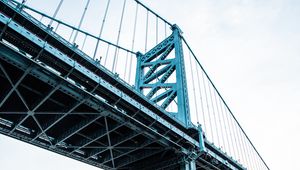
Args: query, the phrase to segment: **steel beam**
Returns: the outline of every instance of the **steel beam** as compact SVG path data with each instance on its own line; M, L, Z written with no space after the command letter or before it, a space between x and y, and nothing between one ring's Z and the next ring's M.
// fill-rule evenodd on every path
M74 145L79 146L81 147L77 148L70 152L70 154L71 154L77 150L79 150L85 147L94 142L95 142L99 139L105 136L107 132L106 129L99 129L98 131L94 132L95 133L89 135L90 137L81 141L80 141L76 144ZM110 132L114 131L124 125L125 124L118 124L120 125L116 125L109 130L108 132ZM90 157L89 155L88 158Z
M64 141L70 137L77 133L83 129L96 121L100 118L103 117L103 113L100 112L99 114L94 116L90 118L85 119L78 123L72 127L64 131L64 133L63 133L56 139L55 140L55 146L60 143Z
M181 164L180 170L196 170L196 165L195 160L187 160L183 161L182 166Z
M157 150L143 150L141 147L141 151L140 149L138 156L137 154L134 158L126 158L122 160L119 160L119 162L124 162L117 165L120 165L116 168L118 169L122 169L121 168L126 166L137 161L142 160L157 154L162 152L166 150L165 149Z
M99 148L97 148L91 151L92 155L91 153L87 159L89 159L89 158L100 154L103 153L108 150L111 152L113 151L111 150L116 148L115 147L135 137L141 134L142 133L138 133L133 131L134 132L132 132L128 134L124 137L114 138L112 142L109 142L109 146L105 149ZM124 155L124 153L123 153L119 155ZM113 158L112 156L111 158Z
M100 145L94 146L85 146L84 148L90 149L90 148L94 149L95 148L100 148L107 149L108 146L104 144L103 143L98 141L93 141L98 144ZM114 150L120 153L125 153L119 150L120 149L132 149L129 147L115 147L115 149ZM76 133L80 136L85 138L89 140L94 140L88 136L83 134L79 132L80 133ZM78 149L83 147L81 146L76 146L72 145L74 146L68 146L69 149ZM155 149L153 148L148 148L151 149ZM72 151L74 154L73 150Z
M0 107L2 107L2 106L12 93L14 91L16 92L19 97L26 108L27 110L24 112L28 112L29 110L27 103L25 101L22 96L19 92L17 88L17 87L28 73L27 74L26 71L28 70L29 73L30 68L29 67L21 77L17 82L18 83L14 84L13 83L11 79L2 65L0 63L0 68L1 70L4 74L7 79L12 87L12 88L0 104ZM10 130L9 135L13 133L23 122L25 122L30 115L28 114L24 116L23 116L17 124L14 124L13 128Z
M48 124L47 122L45 127L43 127L44 131L39 133L39 134L35 136L37 137L35 137L30 141L33 141L40 137L44 132L46 132L60 121L64 118L70 113L74 110L85 101L83 100L80 102L75 102L77 103L73 105L69 110L70 111L65 112L67 113L61 116L61 115L56 116L55 118L50 121L48 121Z
M112 146L111 142L110 133L108 132L108 128L107 119L105 116L104 121L105 119L105 123L106 133L107 131L106 135L108 140L108 144L110 144L108 146L110 153L112 164L113 168L115 168L114 158L111 146Z
M14 84L11 90L7 93L5 97L0 103L0 109L2 106L13 92L17 89L18 86L23 80L26 76L31 70L32 68L30 67L26 69L26 70L16 83Z

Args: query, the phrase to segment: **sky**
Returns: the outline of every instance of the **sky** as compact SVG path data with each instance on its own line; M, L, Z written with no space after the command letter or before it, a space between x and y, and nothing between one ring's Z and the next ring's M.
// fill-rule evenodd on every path
M300 135L298 131L300 127L300 81L298 74L300 70L300 24L299 20L300 14L300 0L229 0L225 1L217 0L174 0L170 1L164 0L158 0L142 1L159 14L173 23L178 24L183 31L183 35L188 41L206 70L246 132L268 165L272 170L293 169L300 169L298 162ZM27 170L47 169L92 170L96 168L78 162L4 136L0 134L0 159L1 169L8 170L20 169Z

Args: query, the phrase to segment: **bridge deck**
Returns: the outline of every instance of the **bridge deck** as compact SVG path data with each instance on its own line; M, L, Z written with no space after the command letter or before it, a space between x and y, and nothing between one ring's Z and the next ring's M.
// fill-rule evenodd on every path
M0 78L1 86L0 95L1 99L0 106L0 129L1 133L89 164L107 169L114 168L122 169L144 167L146 159L150 170L154 168L150 165L161 166L166 166L170 169L178 169L186 156L188 150L193 149L196 154L200 154L199 132L196 127L186 128L174 120L162 110L149 101L130 86L57 35L48 28L37 22L32 18L1 1L0 29L3 34L0 46ZM196 161L198 169L243 169L239 164L221 152L210 143L205 140L205 151Z

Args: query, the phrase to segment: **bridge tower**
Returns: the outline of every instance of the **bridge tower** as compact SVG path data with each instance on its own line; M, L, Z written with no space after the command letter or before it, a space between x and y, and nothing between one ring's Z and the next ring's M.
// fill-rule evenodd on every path
M209 170L217 169L240 170L247 170L241 163L233 158L242 158L242 163L253 169L259 163L269 170L265 163L215 87L185 40L179 27L171 24L137 0L135 22L138 14L138 4L147 10L147 30L148 28L148 12L156 17L156 25L159 19L171 27L171 34L145 54L134 52L118 45L126 2L124 1L117 42L115 44L93 35L80 29L89 1L85 8L78 29L72 26L16 1L6 0L0 0L0 80L1 84L0 97L0 133L5 135L94 166L106 169L161 169L194 170L198 169ZM209 124L210 131L203 120L204 129L192 124L190 114L195 114L193 105L189 105L187 77L185 70L184 57L187 52L194 56L203 74L203 89L198 85L200 91L206 91L205 84L212 88L214 97L208 87L210 101L206 99L203 104L207 106L207 111L202 110L200 114L212 114L215 121ZM124 64L122 59L117 62L119 50L126 55L126 64L128 55L134 53L137 57L137 66L135 87L137 91L114 72L116 63ZM105 56L111 58L110 47L115 49L112 71L106 68L106 58L103 65L83 51L86 39L92 39L96 44L94 57L97 51L99 42L101 49L107 45ZM220 113L217 104L215 114L213 101L220 102L220 109L224 120L223 109L229 116L222 125L215 120L222 120L214 116ZM72 33L69 39L64 35L60 35L56 32L60 24ZM49 19L58 25L53 30L50 24L41 22L44 17ZM75 44L77 34L85 38L81 47ZM28 13L28 10L42 16L40 22ZM218 133L222 134L222 141L214 140L213 136ZM197 96L191 96L190 100L196 103L203 103L195 100ZM69 43L75 31L75 36L73 43ZM247 160L249 153L253 156L253 160ZM203 131L208 132L213 134L205 136ZM105 16L109 6L108 0ZM60 7L62 0L57 8L56 13ZM158 31L155 36L158 40ZM216 146L213 141L218 141ZM194 66L190 64L188 68Z
M186 77L184 63L184 56L182 46L182 41L181 36L182 32L178 26L175 23L172 27L172 34L154 47L149 51L144 54L139 52L137 55L137 63L136 80L135 85L138 91L144 94L148 99L157 104L167 111L167 113L177 121L183 125L188 128L192 126L189 107ZM173 103L171 110L167 109Z

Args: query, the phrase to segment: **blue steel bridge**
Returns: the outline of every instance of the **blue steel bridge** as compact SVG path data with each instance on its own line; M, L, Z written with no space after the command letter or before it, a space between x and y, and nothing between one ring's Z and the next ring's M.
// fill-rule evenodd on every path
M0 133L5 135L102 169L147 169L214 170L268 170L268 167L214 85L185 38L179 26L169 22L138 0L116 1L106 0L98 1L94 0L78 1L59 0L46 2L29 1L0 0Z

